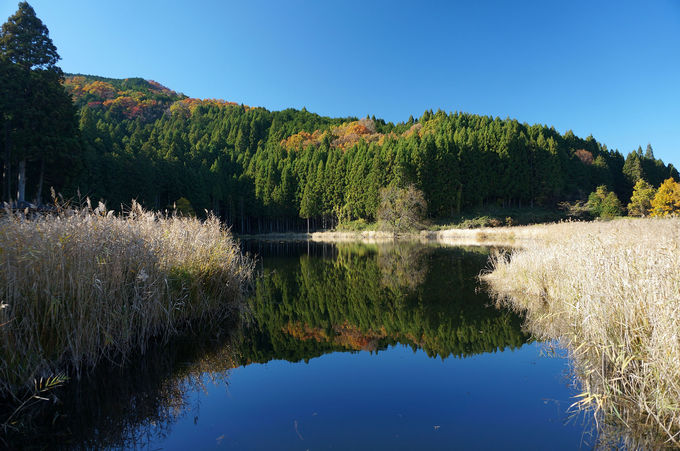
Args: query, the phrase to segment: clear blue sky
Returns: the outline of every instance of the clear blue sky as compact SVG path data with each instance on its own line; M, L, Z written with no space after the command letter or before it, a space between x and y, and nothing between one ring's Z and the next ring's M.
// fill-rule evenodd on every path
M354 1L262 2L127 0L108 1L34 0L29 2L46 25L62 57L62 70L120 78L141 76L193 97L220 98L275 110L292 106L331 116L362 116L369 114L397 122L431 108L516 118L523 122L553 124L561 133L571 128L579 136L593 135L596 139L625 153L651 142L657 156L680 167L680 0L619 1L492 1L440 2ZM0 16L3 20L16 10L17 1L0 0Z

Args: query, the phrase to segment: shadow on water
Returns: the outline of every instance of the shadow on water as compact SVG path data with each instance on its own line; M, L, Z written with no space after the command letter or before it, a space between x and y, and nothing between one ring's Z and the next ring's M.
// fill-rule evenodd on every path
M228 382L230 368L275 360L306 361L331 352L382 351L397 343L420 349L433 358L463 358L477 354L519 348L531 339L521 328L522 318L512 312L494 308L486 294L480 291L476 277L487 262L489 250L484 248L444 248L407 243L384 245L345 244L334 245L303 242L280 243L252 241L243 243L245 250L260 256L260 274L248 302L249 311L244 320L177 339L168 345L154 347L122 368L102 366L85 381L74 381L58 393L60 402L37 415L31 432L10 438L17 447L54 448L59 443L64 448L138 448L168 436L178 419L198 414L200 407L191 394L212 381Z
M235 356L240 338L240 321L221 325L175 339L162 345L152 343L143 355L132 357L125 366L103 363L83 380L73 380L56 393L56 404L27 414L31 426L20 434L9 435L6 439L11 449L86 449L117 448L136 449L170 434L174 422L199 408L191 400L190 394L197 390L202 390L207 382L228 381L229 370L237 366Z

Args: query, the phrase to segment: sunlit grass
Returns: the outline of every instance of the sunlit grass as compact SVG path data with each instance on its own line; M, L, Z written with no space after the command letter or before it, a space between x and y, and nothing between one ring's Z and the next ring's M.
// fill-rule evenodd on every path
M571 353L583 392L576 402L577 407L595 409L602 424L615 424L629 432L630 444L646 446L679 445L680 424L680 218L659 220L619 220L610 222L559 224L543 227L543 239L527 242L525 246L495 260L492 272L482 277L497 294L515 307L526 311L528 329L541 339L559 338Z
M27 219L22 215L7 213L0 218L0 274L2 307L0 313L0 393L6 396L32 385L35 380L64 372L78 376L84 369L93 367L104 358L122 362L132 352L143 352L151 338L165 339L190 322L218 321L242 306L244 288L251 279L252 263L241 255L238 245L214 217L202 222L193 218L161 217L133 205L131 212L123 216L115 216L101 205L98 209L65 210L58 214Z

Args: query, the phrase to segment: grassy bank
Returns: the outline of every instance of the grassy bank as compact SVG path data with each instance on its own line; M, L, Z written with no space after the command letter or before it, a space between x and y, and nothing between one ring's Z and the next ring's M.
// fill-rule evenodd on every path
M518 208L508 207L489 206L484 208L480 208L464 214L449 218L445 218L434 221L427 229L434 230L463 229L526 225L556 222L566 220L570 218L569 212L553 208L527 207Z
M463 229L490 228L549 223L567 220L571 217L569 212L562 210L536 207L508 208L491 206L483 208L476 209L467 213L447 218L441 218L434 220L426 220L422 225L427 231L439 231L451 229ZM340 232L367 232L383 230L387 227L379 222L367 222L362 219L339 223L333 231Z
M59 373L78 375L103 359L121 361L132 352L143 352L151 338L166 338L191 321L217 321L239 307L243 292L251 277L252 263L242 256L238 246L215 219L161 218L134 205L130 214L118 217L102 209L65 210L59 214L27 219L21 215L5 214L0 219L0 280L2 292L2 305L0 309L0 395L11 396L33 386L35 380Z
M543 227L546 239L527 242L525 247L495 261L492 272L482 277L500 297L516 308L526 311L528 329L541 339L559 339L570 351L583 392L577 406L596 410L601 425L627 431L628 445L648 447L679 445L680 421L680 226L680 218L659 220L620 220L603 223L566 223Z

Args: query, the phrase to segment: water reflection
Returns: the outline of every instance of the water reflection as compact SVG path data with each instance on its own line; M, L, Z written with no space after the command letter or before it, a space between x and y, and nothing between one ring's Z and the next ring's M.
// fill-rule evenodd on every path
M138 449L169 435L175 422L197 410L199 406L192 402L191 394L205 389L206 384L218 382L228 383L229 370L237 366L234 345L240 341L240 325L235 323L226 324L163 344L152 343L143 356L134 357L123 367L103 364L86 379L70 383L58 393L59 402L53 407L36 412L32 427L27 433L6 437L10 449L90 449L113 448Z
M54 447L58 442L67 448L139 448L171 435L175 423L188 417L198 421L200 414L199 394L211 381L227 386L231 368L275 360L304 361L333 352L381 351L397 343L424 350L429 357L458 358L523 346L530 338L521 330L521 318L514 313L492 307L486 294L478 289L477 275L488 259L488 248L442 248L417 244L380 245L246 242L244 248L260 256L261 273L248 303L249 311L244 326L233 324L201 331L198 337L178 339L169 345L157 346L122 369L101 368L89 381L73 384L59 395L64 402L36 420L35 435L13 438L15 444Z
M490 307L488 297L479 291L476 277L488 258L488 250L480 248L466 249L446 249L410 243L395 245L376 245L342 244L326 250L312 249L307 253L306 244L298 246L298 256L288 243L288 252L294 256L280 257L266 255L267 247L256 249L264 253L262 275L257 281L255 293L250 302L254 324L247 333L252 347L244 352L244 362L265 362L272 359L306 360L331 351L362 350L380 350L398 342L422 349L431 357L460 357L507 348L518 348L530 338L521 329L521 320L516 314Z

